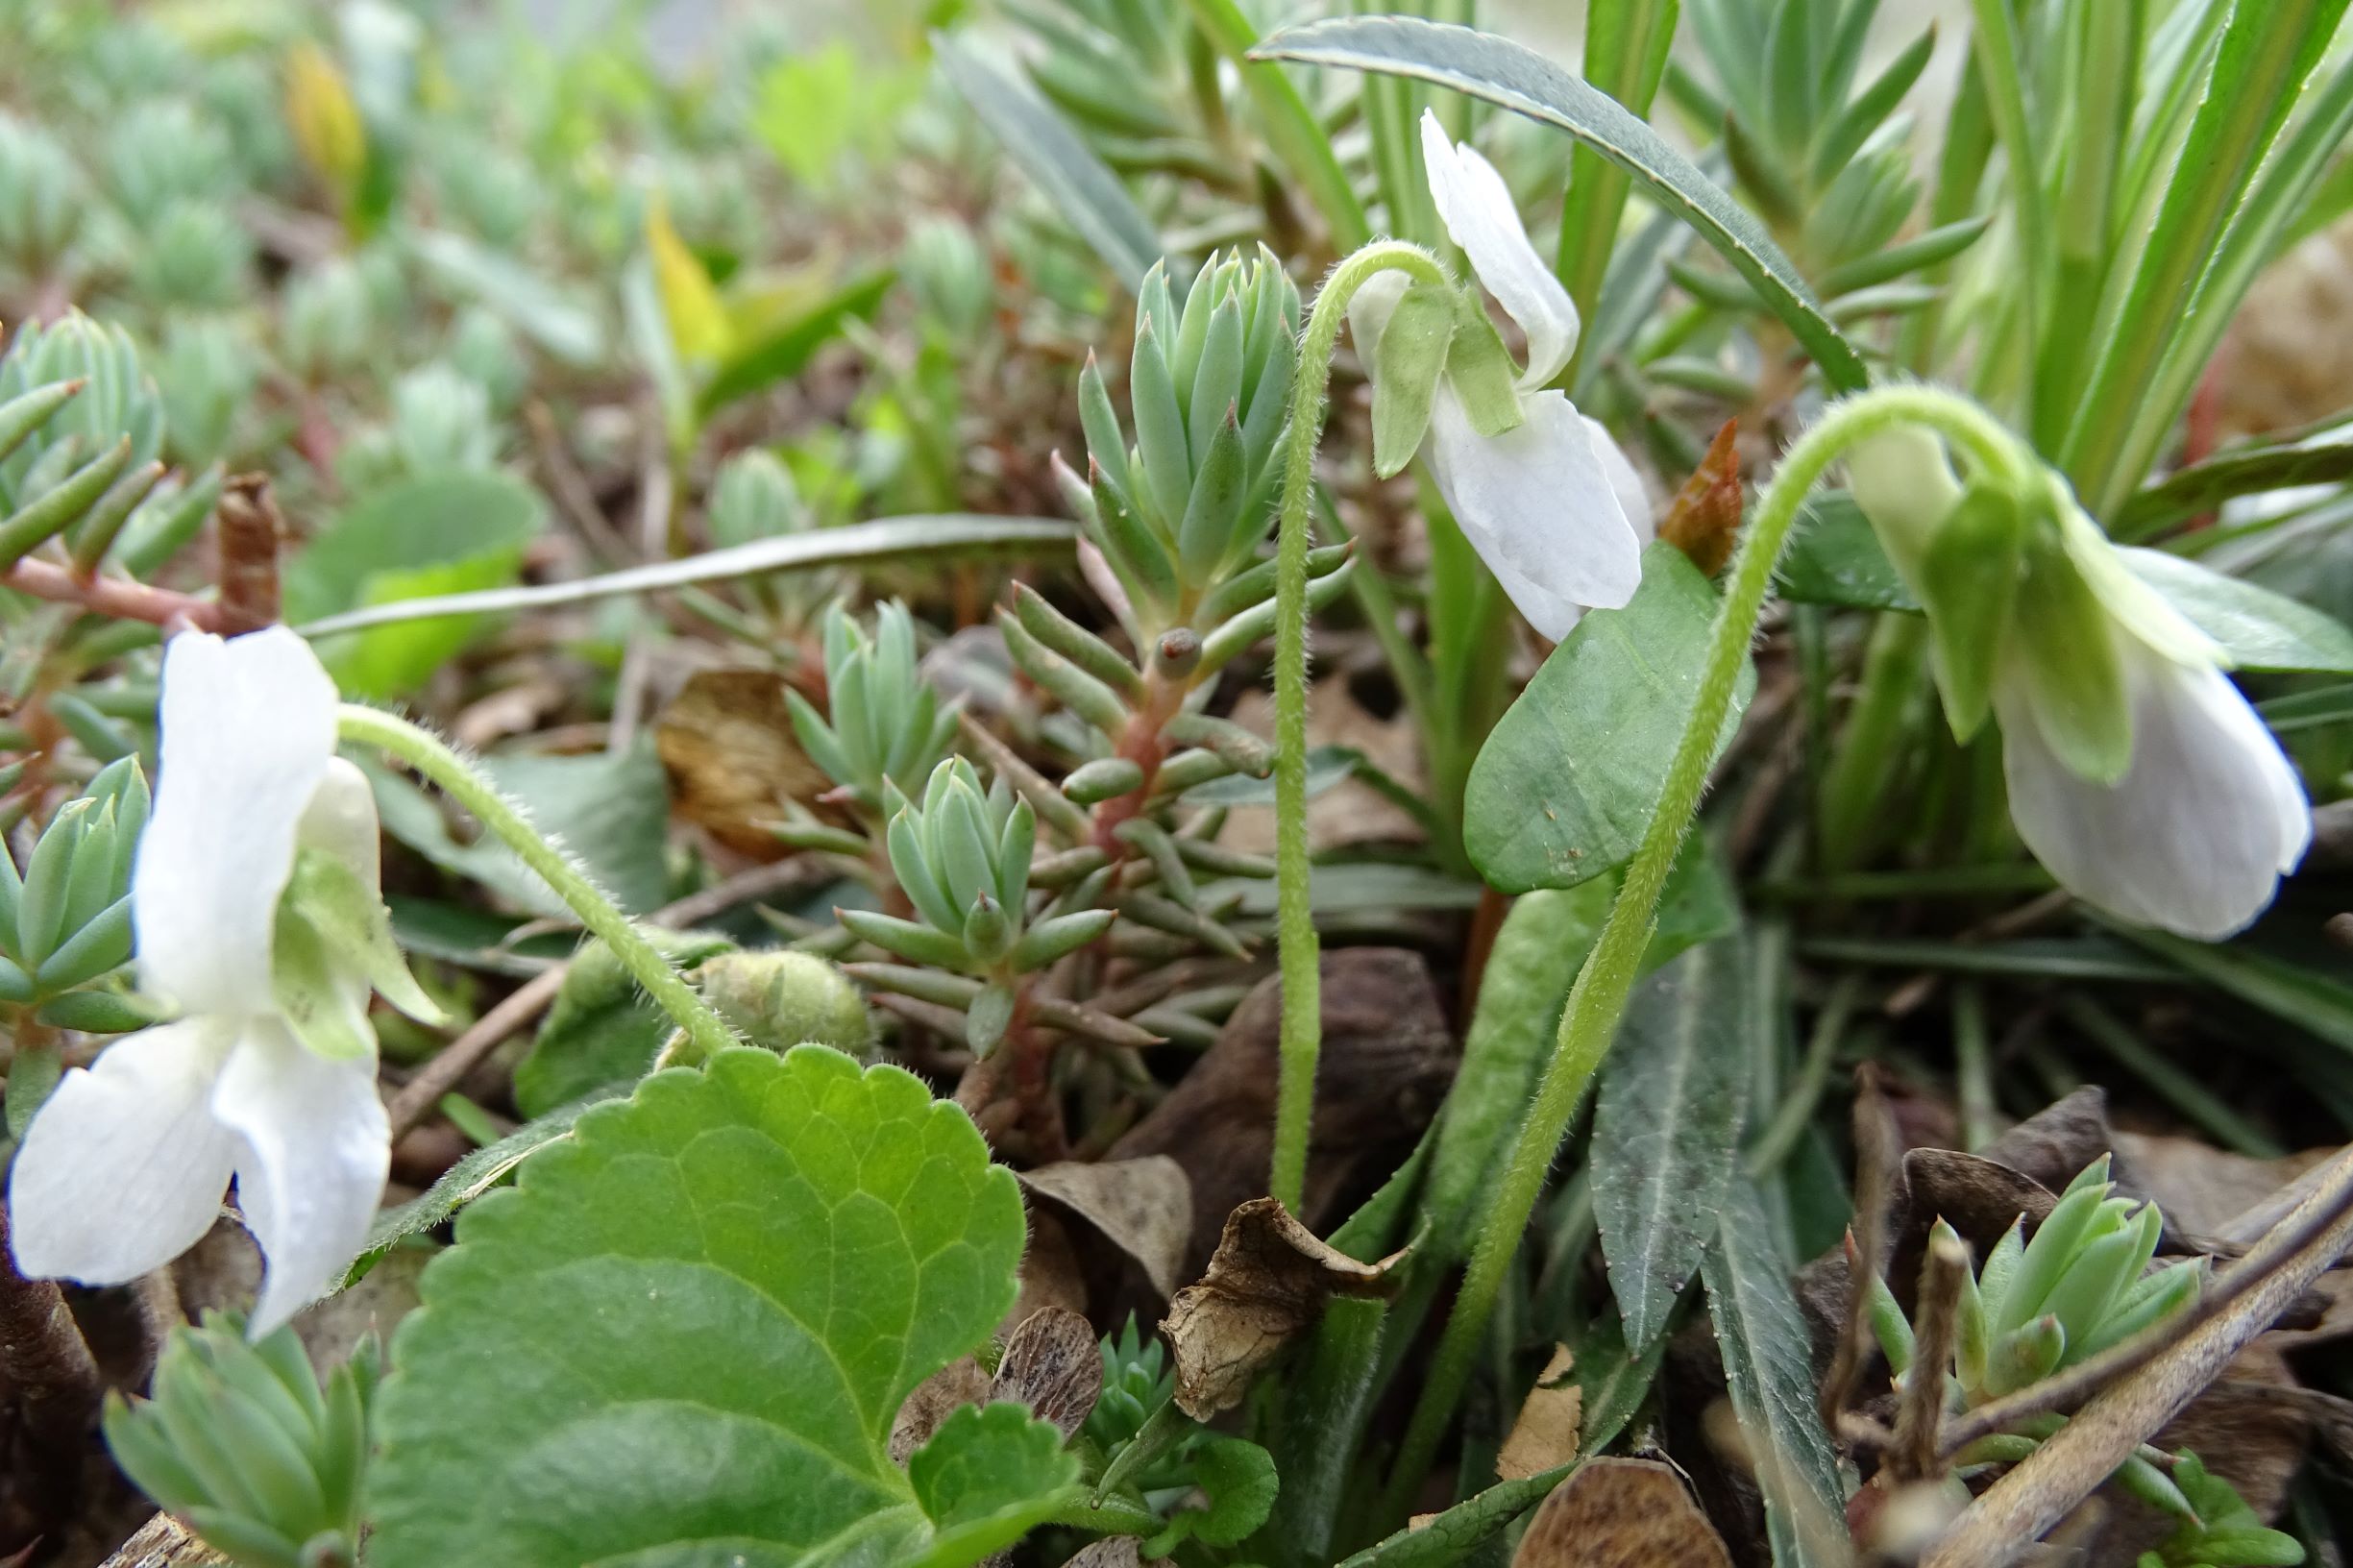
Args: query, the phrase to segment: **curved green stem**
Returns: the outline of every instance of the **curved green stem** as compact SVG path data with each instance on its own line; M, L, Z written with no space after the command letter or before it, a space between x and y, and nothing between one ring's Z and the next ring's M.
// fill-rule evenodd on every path
M1321 432L1333 355L1352 295L1372 276L1390 268L1452 287L1451 280L1427 253L1402 241L1367 245L1339 262L1319 291L1305 328L1281 453L1283 476L1277 541L1275 658L1278 951L1282 978L1279 1087L1270 1192L1294 1213L1302 1202L1320 1036L1319 951L1309 896L1310 861L1306 823L1307 692L1306 595L1313 462Z
M1472 1257L1388 1482L1383 1512L1399 1519L1433 1459L1461 1393L1513 1256L1576 1108L1612 1041L1654 923L1657 901L1705 784L1724 722L1781 551L1806 495L1839 456L1857 442L1899 426L1923 424L1943 433L1975 462L2009 476L2019 470L2017 439L1966 398L1927 387L1906 385L1866 392L1836 404L1784 455L1742 539L1710 636L1692 712L1673 756L1657 806L1630 861L1605 925L1575 983L1561 1018L1553 1054L1477 1232Z
M550 844L503 796L456 751L429 731L396 716L365 705L346 704L339 709L338 725L342 739L387 751L439 786L507 845L562 898L591 934L603 941L651 998L683 1029L704 1056L738 1042L732 1031L569 856Z

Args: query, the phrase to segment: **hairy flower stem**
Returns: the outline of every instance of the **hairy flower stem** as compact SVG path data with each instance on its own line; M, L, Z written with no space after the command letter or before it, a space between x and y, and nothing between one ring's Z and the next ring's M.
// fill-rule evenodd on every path
M1571 990L1549 1063L1500 1181L1487 1188L1488 1209L1476 1222L1472 1257L1384 1496L1383 1516L1402 1520L1453 1416L1513 1256L1576 1108L1612 1041L1654 923L1657 901L1703 793L1721 730L1782 549L1810 489L1850 446L1900 426L1924 425L1947 436L1973 461L2007 477L2019 471L2018 440L1967 399L1930 388L1906 385L1874 390L1835 404L1783 457L1744 533L1711 630L1692 712L1670 763L1662 792L1599 937Z
M345 704L339 709L339 731L343 740L377 747L401 760L439 786L512 849L574 911L589 933L603 941L647 992L687 1034L704 1058L737 1042L732 1031L569 856L549 843L506 798L453 748L426 730L393 715L362 705Z
M1306 816L1307 737L1307 587L1313 463L1323 425L1331 364L1351 298L1370 277L1391 268L1450 288L1454 284L1429 253L1402 241L1382 241L1361 248L1336 264L1315 300L1305 328L1281 452L1283 474L1277 540L1275 657L1278 948L1281 981L1279 1088L1270 1186L1272 1195L1295 1213L1302 1202L1320 1039L1319 948L1310 902L1310 864Z

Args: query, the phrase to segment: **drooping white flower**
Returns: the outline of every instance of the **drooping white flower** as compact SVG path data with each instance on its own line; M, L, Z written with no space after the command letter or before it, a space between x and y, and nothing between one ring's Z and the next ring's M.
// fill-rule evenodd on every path
M141 988L183 1016L111 1043L91 1067L67 1072L37 1116L13 1164L10 1193L13 1251L23 1274L118 1284L163 1265L208 1232L233 1175L240 1207L268 1262L251 1330L264 1335L328 1287L363 1244L387 1175L389 1127L376 1090L376 1039L365 1016L371 988L419 1017L435 1016L392 944L379 895L377 816L366 778L335 755L337 691L306 643L281 626L233 640L184 632L168 645L162 672L160 777L133 874L133 911Z
M1450 141L1434 114L1425 112L1420 129L1429 183L1439 216L1480 281L1525 335L1528 360L1515 384L1523 419L1515 429L1481 436L1464 404L1442 378L1434 397L1426 443L1436 483L1464 534L1533 628L1555 641L1566 635L1586 608L1618 607L1630 600L1639 583L1641 551L1654 531L1650 503L1638 475L1605 429L1548 385L1568 364L1581 328L1573 301L1532 244L1501 175L1476 149ZM1409 282L1404 273L1384 272L1365 282L1349 305L1350 330L1367 364Z
M2056 519L2063 556L2088 589L2096 613L2037 640L2013 632L1997 656L1991 699L2001 732L2011 816L2027 846L2071 894L2124 919L2203 941L2223 940L2251 923L2273 899L2279 878L2294 869L2310 844L2313 819L2300 778L2270 732L2229 678L2223 650L2130 570L2096 525L2071 505ZM1926 542L1963 495L1937 440L1924 429L1903 429L1872 438L1849 456L1851 492L1908 577L1917 572ZM2069 682L2054 675L2052 661L2103 662L2113 659L2128 713L2130 746L2121 767L2101 766L2083 738L2088 717L2069 709Z

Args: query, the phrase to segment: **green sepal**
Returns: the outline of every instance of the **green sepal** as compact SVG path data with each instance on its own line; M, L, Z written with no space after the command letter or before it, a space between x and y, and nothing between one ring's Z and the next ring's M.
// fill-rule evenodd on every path
M1458 291L1449 285L1426 280L1411 283L1398 301L1372 352L1374 467L1377 477L1385 479L1404 470L1418 451L1426 434L1440 376L1445 373L1462 311Z
M2025 519L2008 489L1979 478L1968 484L1960 501L1936 528L1925 551L1920 585L1933 641L1936 677L1954 740L1965 744L1981 728L1991 711L1992 691L2018 589Z
M915 963L956 968L968 968L968 958L958 937L923 924L870 911L843 908L834 912L840 923L860 939Z
M2024 542L2010 641L2041 735L2065 767L2087 783L2115 784L2129 768L2132 752L2132 711L2126 688L2119 635L2102 601L2053 528L2037 527Z
M986 1057L1000 1043L1011 1023L1016 1003L1015 993L1009 986L990 983L979 992L966 1011L966 1043L977 1057Z
M418 984L393 933L390 916L379 893L353 867L318 850L298 850L294 870L281 902L282 916L289 912L315 932L331 963L345 973L360 975L399 1012L429 1026L444 1023L447 1014Z
M1494 437L1517 429L1526 418L1517 382L1518 373L1498 333L1475 299L1461 295L1458 320L1448 355L1447 370L1451 386L1463 404L1471 427L1482 436Z
M1016 944L1006 962L1016 972L1026 973L1045 967L1101 936L1115 918L1114 911L1091 908L1036 921Z
M366 990L335 957L317 929L281 903L275 924L272 958L273 995L285 1023L311 1053L331 1061L360 1060L372 1054L376 1041L367 1017Z

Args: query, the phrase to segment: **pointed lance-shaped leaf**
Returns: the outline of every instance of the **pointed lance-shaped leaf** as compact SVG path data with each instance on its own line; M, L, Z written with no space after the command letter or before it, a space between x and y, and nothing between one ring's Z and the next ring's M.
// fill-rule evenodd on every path
M30 502L0 524L0 570L12 565L40 544L59 533L95 505L132 461L132 443L128 436Z
M959 969L968 967L968 959L960 938L926 925L870 911L843 908L836 909L836 919L857 938L918 964Z

